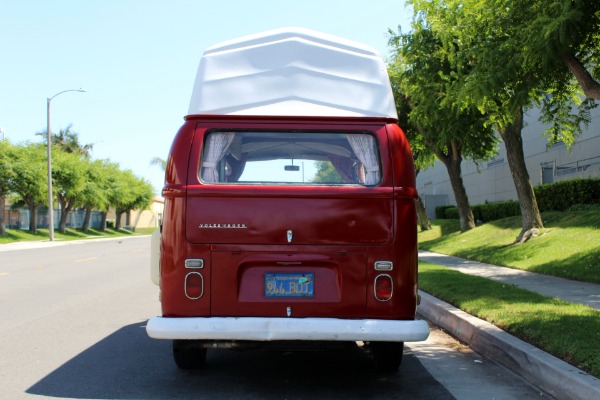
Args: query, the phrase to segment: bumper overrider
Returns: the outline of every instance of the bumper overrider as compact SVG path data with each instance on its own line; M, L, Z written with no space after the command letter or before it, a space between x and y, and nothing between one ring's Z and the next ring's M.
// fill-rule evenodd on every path
M370 341L403 342L422 341L428 338L429 332L427 323L423 320L390 320L368 319L357 320L329 318L275 318L253 317L213 317L205 318L199 317L181 318L153 317L148 321L146 329L149 336L156 339L191 340L239 340L262 341L294 340L307 341Z

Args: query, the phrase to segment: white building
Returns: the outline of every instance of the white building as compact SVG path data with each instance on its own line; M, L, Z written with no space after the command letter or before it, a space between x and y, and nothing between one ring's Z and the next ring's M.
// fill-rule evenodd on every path
M524 128L522 134L525 159L530 178L534 186L577 178L600 178L600 107L592 110L592 122L569 151L563 143L549 147L547 137L543 136L546 127L538 121L538 111L532 110L524 116ZM479 164L479 169L472 161L462 161L462 175L470 203L474 205L518 199L509 166L503 142L500 142L498 154L491 160ZM456 205L447 170L439 160L433 167L419 173L417 177L417 188L424 202L429 218L435 218L435 207L442 205Z

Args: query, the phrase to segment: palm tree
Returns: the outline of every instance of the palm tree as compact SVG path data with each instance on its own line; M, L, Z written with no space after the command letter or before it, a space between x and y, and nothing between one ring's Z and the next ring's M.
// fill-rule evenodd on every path
M150 161L150 165L158 165L164 172L166 169L167 161L159 157L155 157Z
M51 137L52 144L58 146L62 150L69 153L79 154L83 158L90 159L90 153L93 148L93 144L88 144L82 145L79 141L78 133L71 131L72 125L71 123L63 130L61 129L58 134L52 134ZM45 137L47 136L47 131L37 133L37 135Z

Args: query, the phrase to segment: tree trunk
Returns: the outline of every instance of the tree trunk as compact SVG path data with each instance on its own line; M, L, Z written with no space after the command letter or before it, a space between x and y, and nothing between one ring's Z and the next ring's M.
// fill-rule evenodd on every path
M104 232L106 228L107 212L103 211L105 212L102 212L101 217L100 231Z
M426 212L424 205L420 196L419 196L416 202L417 213L417 217L418 221L421 231L430 230L431 228L431 223L429 218Z
M422 199L419 195L416 202L417 218L421 231L430 230L431 228L431 223L429 218L426 212ZM415 168L415 176L419 176L418 175L420 171L420 168Z
M68 217L71 212L73 208L73 204L71 204L66 207L62 209L61 213L60 224L59 229L61 233L65 233L66 231L66 223L68 219Z
M85 210L85 214L83 223L82 228L82 230L85 234L88 231L91 217L91 213L92 209L90 207L86 207Z
M600 84L592 76L589 72L573 54L567 54L563 57L563 61L578 82L586 97L597 100L600 100Z
M6 234L5 221L5 196L3 195L1 196L0 197L0 235L4 237L7 233Z
M64 234L66 231L66 223L69 211L70 211L67 205L66 201L64 201L59 195L59 201L61 213L60 212L59 227L59 231Z
M37 205L29 204L28 203L28 208L30 213L29 224L29 232L35 234L37 233ZM48 211L51 212L51 210Z
M512 175L520 205L522 220L522 230L515 242L521 242L528 239L532 235L536 235L538 230L544 227L533 188L526 166L523 150L523 146L521 132L523 125L523 112L520 108L513 123L500 132L505 144L509 167Z
M471 209L466 191L462 177L461 168L462 157L460 145L456 141L451 141L447 147L449 150L447 155L437 151L436 154L446 167L448 172L457 207L459 211L461 232L467 231L476 227L473 213Z
M116 216L115 225L115 229L117 230L121 229L121 223L122 211L118 209L116 209L115 212Z

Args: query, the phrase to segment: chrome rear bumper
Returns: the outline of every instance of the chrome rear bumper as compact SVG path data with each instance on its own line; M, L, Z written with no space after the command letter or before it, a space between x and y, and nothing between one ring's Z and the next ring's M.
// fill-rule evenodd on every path
M387 320L371 319L357 320L326 318L273 318L243 317L177 318L153 317L148 322L146 329L149 336L156 339L222 340L240 340L263 341L291 340L312 341L373 341L402 342L421 341L427 339L429 332L427 323L422 320Z

